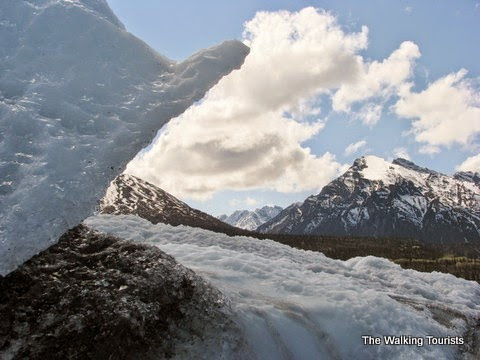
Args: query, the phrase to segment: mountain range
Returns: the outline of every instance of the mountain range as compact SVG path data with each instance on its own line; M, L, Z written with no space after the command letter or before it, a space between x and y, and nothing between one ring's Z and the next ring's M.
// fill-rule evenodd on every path
M232 235L248 235L249 230L269 234L356 236L411 238L433 243L480 243L480 177L478 173L460 172L450 176L419 166L408 160L399 158L392 162L373 156L365 156L357 159L345 173L325 186L319 194L310 196L303 202L295 203L282 210L279 206L265 206L254 211L242 210L216 218L191 207L158 187L132 175L122 174L112 182L100 206L101 213L121 215L134 214L155 223L164 223L176 226L180 224L207 229Z
M354 164L342 175L325 186L319 194L310 196L302 203L293 204L282 211L275 217L258 227L257 231L268 233L338 235L389 237L409 237L428 242L442 243L455 242L480 242L480 177L478 173L460 172L450 176L419 166L405 159L398 158L391 163L375 156L365 156L355 160Z
M256 230L259 226L263 224L277 215L283 210L281 207L277 206L266 205L253 211L245 210L238 210L229 215L224 214L218 217L218 219L238 228L252 231Z

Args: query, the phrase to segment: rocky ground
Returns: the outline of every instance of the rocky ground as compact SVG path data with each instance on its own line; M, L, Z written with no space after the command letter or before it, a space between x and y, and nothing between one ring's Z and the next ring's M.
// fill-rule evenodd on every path
M236 327L228 315L228 307L223 296L192 271L178 264L173 258L154 247L134 243L92 231L85 226L80 225L65 234L57 244L36 256L5 277L0 277L0 359L140 359L180 357L190 358L192 351L196 351L195 358L209 358L209 351L223 350L225 354L237 352L240 341L232 329Z

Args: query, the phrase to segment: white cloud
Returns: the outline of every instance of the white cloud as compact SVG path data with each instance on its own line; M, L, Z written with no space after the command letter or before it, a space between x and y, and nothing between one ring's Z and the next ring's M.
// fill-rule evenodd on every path
M393 151L393 156L396 158L402 158L407 160L411 160L410 155L409 157L408 150L404 147L398 147L400 148L395 148Z
M231 207L237 207L239 205L243 203L244 202L238 199L234 198L232 199L230 199L229 202L228 202Z
M408 92L397 102L394 108L397 115L407 118L412 119L412 127L411 131L414 135L416 141L425 144L423 151L433 153L438 152L441 146L450 146L457 144L465 146L472 146L473 138L480 133L480 92L474 88L471 82L465 78L467 71L463 69L456 73L452 73L430 84L424 91L417 93Z
M480 174L480 154L477 155L469 157L456 168L459 171L466 171L479 172Z
M382 105L370 103L368 103L363 106L355 115L355 117L361 120L363 124L371 127L377 123L380 120L382 112Z
M178 118L171 121L149 151L140 155L129 164L126 172L134 174L154 183L178 196L205 199L218 190L268 188L283 192L288 192L319 189L335 176L342 167L332 154L314 155L303 143L317 134L325 126L321 121L309 122L301 121L305 115L319 115L319 110L308 100L318 94L326 93L356 79L362 68L362 60L356 53L367 46L367 27L363 27L361 32L346 34L339 27L334 16L309 7L295 13L283 11L273 13L261 12L245 25L244 42L252 49L241 69L224 78L209 92L204 100L191 108Z
M140 155L129 164L126 171L156 184L177 196L199 199L209 198L214 192L227 189L242 190L265 188L283 192L318 190L345 168L329 153L314 155L304 143L318 134L325 124L318 118L322 113L317 101L320 95L331 96L333 111L352 113L352 107L361 109L351 115L369 126L375 125L381 117L384 105L394 96L401 99L394 108L401 116L417 117L413 104L416 94L411 93L411 80L414 63L420 52L417 45L409 41L404 42L387 58L382 61L367 62L358 53L367 47L368 28L364 27L357 33L344 33L332 15L310 7L294 13L283 11L271 13L261 12L245 24L244 41L252 50L242 67L221 80L203 100L169 123L150 150ZM416 139L425 143L421 150L432 153L438 149L439 144L425 141L421 131L416 131ZM416 125L423 123L421 119L413 123L417 130L423 128ZM453 83L456 90L463 88L460 83Z
M251 197L248 197L244 199L243 200L235 198L229 200L229 205L232 207L236 207L243 206L245 205L250 207L255 205L257 204L257 200Z
M433 155L438 153L441 151L440 147L432 145L424 145L419 148L419 153L424 154Z
M346 148L344 152L345 156L349 156L356 153L357 152L367 144L368 143L364 140L357 141L359 142L349 144Z
M413 11L413 7L411 6L406 6L404 10L407 14L411 14Z
M382 104L392 96L407 93L412 84L407 80L409 80L412 74L415 59L421 55L418 46L410 41L406 41L386 59L381 62L375 61L368 63L362 63L361 70L353 82L343 84L335 94L332 99L332 103L334 110L338 111L351 112L351 105L355 103L371 99L375 99Z

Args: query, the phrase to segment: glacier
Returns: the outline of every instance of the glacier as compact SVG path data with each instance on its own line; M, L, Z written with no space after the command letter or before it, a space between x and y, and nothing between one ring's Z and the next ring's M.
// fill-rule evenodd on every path
M423 273L404 269L388 260L371 256L354 258L346 261L333 260L320 253L295 249L269 240L261 240L245 237L231 237L197 228L152 223L133 215L99 215L85 220L85 224L91 228L123 238L157 246L206 279L229 298L235 319L245 339L249 352L238 358L252 359L251 353L259 359L442 359L458 359L459 351L466 352L473 349L423 344L425 346L364 346L362 336L405 335L424 337L428 335L441 337L458 336L468 338L469 332L477 326L480 315L480 287L478 283L457 278L452 275L439 273Z
M93 214L108 185L137 153L151 142L161 127L170 119L177 116L202 97L223 76L240 67L250 49L238 41L228 41L218 46L197 53L181 63L174 62L160 55L127 31L110 9L105 0L1 0L0 8L0 276L9 273L27 259L56 242L65 231Z

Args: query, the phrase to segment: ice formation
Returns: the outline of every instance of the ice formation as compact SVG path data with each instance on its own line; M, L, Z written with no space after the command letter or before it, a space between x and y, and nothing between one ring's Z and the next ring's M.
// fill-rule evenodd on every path
M139 39L127 32L109 8L105 0L1 0L0 6L0 274L4 275L36 253L54 243L65 230L74 226L93 213L108 184L143 147L150 143L161 126L197 101L223 76L241 65L249 49L238 41L225 42L221 45L198 53L181 63L176 63L158 54Z
M428 345L426 337L468 336L468 329L474 329L480 315L480 286L476 283L457 278L452 275L437 273L423 273L403 269L388 260L374 257L354 258L347 261L333 260L320 253L299 250L267 240L262 241L245 237L231 237L201 229L182 226L174 227L163 224L154 225L134 215L101 215L87 219L85 223L90 227L125 238L155 245L207 279L229 297L236 317L251 350L260 359L454 359L458 357L459 347L450 345ZM423 346L410 345L396 346L364 346L362 336L404 335L425 338Z

